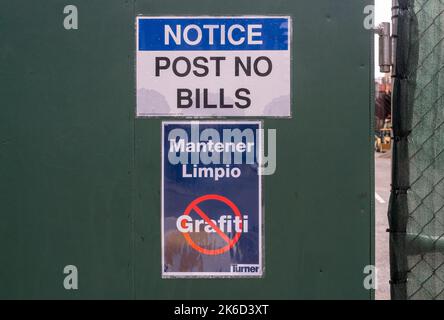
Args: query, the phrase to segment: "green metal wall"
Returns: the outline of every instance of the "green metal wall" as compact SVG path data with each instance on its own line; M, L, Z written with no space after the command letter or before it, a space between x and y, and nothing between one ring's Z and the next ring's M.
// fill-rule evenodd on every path
M342 298L369 299L372 293L363 288L363 267L373 262L373 190L371 116L371 33L363 28L363 8L371 1L357 0L226 0L222 1L188 0L145 1L141 0L1 1L0 9L0 298L285 298ZM265 127L277 129L277 173L265 178L265 275L264 279L226 280L161 280L160 244L160 120L135 119L134 25L137 14L152 15L209 15L268 14L291 15L293 20L293 118L289 120L265 120ZM63 267L70 263L79 268L79 291L63 289ZM67 31L63 27L63 7L68 4L75 4L79 11L79 29Z

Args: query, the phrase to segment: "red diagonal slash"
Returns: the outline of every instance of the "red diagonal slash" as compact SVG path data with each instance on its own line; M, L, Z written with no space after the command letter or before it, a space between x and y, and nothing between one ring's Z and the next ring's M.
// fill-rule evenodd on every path
M230 200L223 196L215 194L209 194L200 197L192 201L187 207L184 212L184 215L190 215L191 211L195 211L207 224L211 226L222 239L227 243L224 247L211 249L204 248L195 243L191 237L189 233L183 233L183 235L189 245L194 249L203 254L210 255L217 255L222 254L228 251L235 246L239 239L242 233L237 231L233 238L231 238L224 233L198 206L201 202L211 200L220 201L230 207L233 212L234 216L242 218L239 208ZM239 225L242 229L242 220Z
M212 221L211 220L197 205L193 207L193 210L195 210L201 218L202 218L227 242L227 244L230 244L231 243L231 239Z

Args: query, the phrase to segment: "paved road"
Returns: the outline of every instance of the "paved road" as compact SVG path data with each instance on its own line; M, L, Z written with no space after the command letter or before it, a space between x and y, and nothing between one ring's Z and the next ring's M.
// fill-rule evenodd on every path
M376 300L385 300L390 299L390 294L389 281L390 277L389 272L389 237L387 232L388 226L387 216L388 202L390 194L391 172L391 159L388 154L375 153L375 237L375 256L378 282L377 280Z

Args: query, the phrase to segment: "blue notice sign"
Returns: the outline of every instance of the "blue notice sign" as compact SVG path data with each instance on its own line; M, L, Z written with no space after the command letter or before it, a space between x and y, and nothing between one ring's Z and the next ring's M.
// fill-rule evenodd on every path
M138 19L138 50L143 51L169 51L173 50L182 51L204 51L202 50L212 51L225 50L223 51L256 50L288 50L288 41L289 17L225 17L227 18L184 17L166 18L142 17Z
M261 277L263 273L262 256L262 192L260 166L262 153L261 146L261 122L256 121L229 122L225 121L195 121L191 122L163 122L162 127L162 277Z

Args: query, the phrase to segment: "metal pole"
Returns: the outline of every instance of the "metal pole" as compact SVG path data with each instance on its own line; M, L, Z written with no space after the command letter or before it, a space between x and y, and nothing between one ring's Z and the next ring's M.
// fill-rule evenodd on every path
M396 74L396 52L398 36L398 24L399 8L399 4L398 0L392 0L392 24L391 49L391 53L392 75L393 78Z
M398 28L399 22L398 20L401 13L398 0L392 0L392 88L392 123L394 139L392 151L392 187L389 207L390 243L390 269L391 299L398 300L406 300L408 297L407 293L408 267L406 247L406 233L408 217L407 192L409 183L408 156L407 140L406 131L404 125L407 115L405 101L401 98L403 87L399 72L405 72L405 70L400 70L397 61L398 54L397 49L399 38ZM430 241L426 241L417 241L417 247L422 247L427 246ZM405 28L404 24L401 27Z
M390 35L390 22L384 22L379 25L378 29L379 39L379 64L381 73L388 73L391 71L391 67L393 59L391 52L392 45Z

